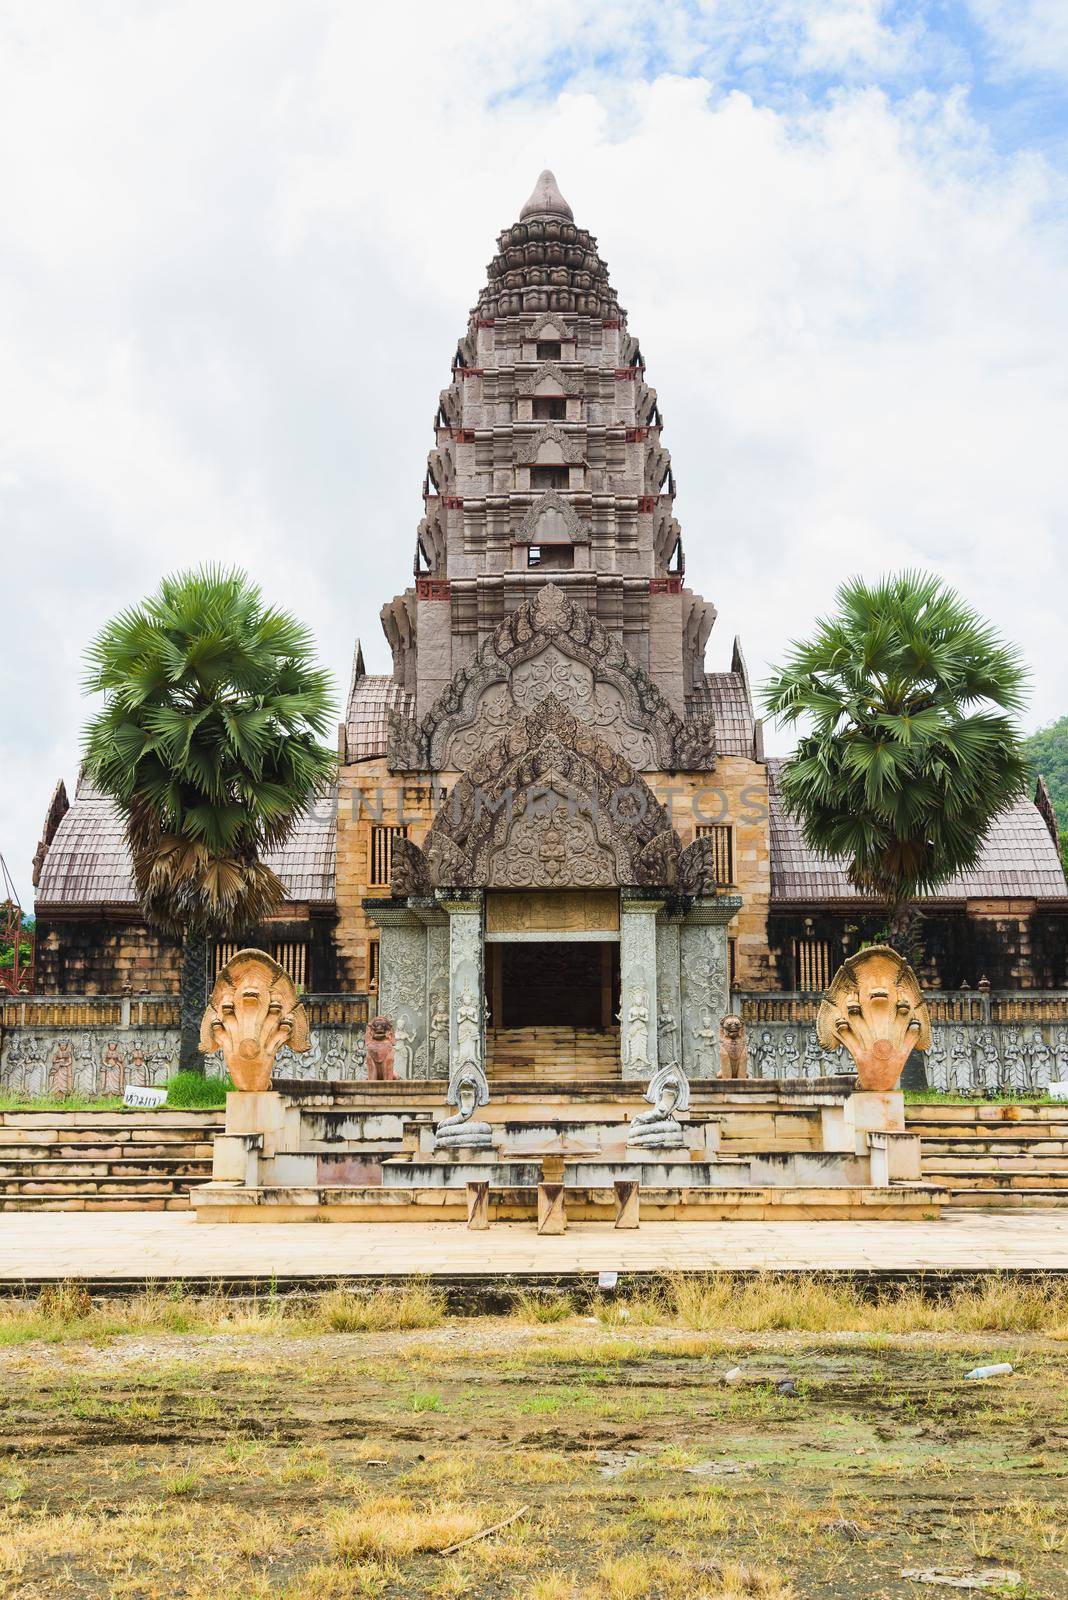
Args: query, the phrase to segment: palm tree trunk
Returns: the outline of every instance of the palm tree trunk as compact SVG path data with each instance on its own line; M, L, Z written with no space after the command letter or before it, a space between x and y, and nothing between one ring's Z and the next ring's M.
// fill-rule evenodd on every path
M180 1024L181 1028L179 1070L204 1074L204 1058L198 1049L201 1024L208 997L208 940L203 936L187 934L183 943L180 1000Z

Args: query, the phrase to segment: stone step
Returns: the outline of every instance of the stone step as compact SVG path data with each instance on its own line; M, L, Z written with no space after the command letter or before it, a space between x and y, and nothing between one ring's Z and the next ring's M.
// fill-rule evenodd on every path
M68 1132L78 1129L92 1130L149 1128L159 1131L170 1129L222 1129L225 1118L222 1109L207 1111L165 1111L149 1112L140 1110L123 1113L115 1111L96 1112L26 1111L0 1113L0 1127L5 1133L12 1128L56 1128Z
M1068 1206L1068 1190L1035 1188L1027 1189L981 1189L972 1187L962 1188L947 1186L948 1199L947 1204L956 1207L1000 1209L1037 1209Z
M0 1163L19 1160L56 1160L61 1162L83 1160L127 1160L140 1161L158 1159L177 1161L210 1161L214 1149L211 1141L139 1144L109 1141L77 1143L28 1142L0 1145Z
M1068 1109L1058 1104L1043 1105L1008 1103L967 1105L905 1105L906 1121L910 1128L930 1127L935 1132L946 1124L973 1127L982 1125L986 1129L1049 1123L1060 1123L1068 1126Z
M175 1160L167 1158L122 1158L111 1160L88 1157L80 1157L72 1160L36 1160L0 1161L0 1189L8 1180L32 1177L66 1177L153 1176L158 1175L170 1178L206 1179L212 1172L212 1159L195 1161Z
M188 1194L161 1194L145 1192L135 1197L74 1197L64 1198L51 1195L21 1195L14 1197L0 1193L0 1212L31 1212L87 1211L100 1212L135 1211L189 1211L191 1203Z
M1028 1135L1002 1139L990 1139L980 1135L972 1138L956 1137L938 1138L923 1136L921 1140L923 1152L935 1155L989 1155L995 1158L1006 1156L1027 1154L1056 1156L1068 1160L1068 1139L1048 1139L1041 1135Z
M924 1166L936 1170L953 1171L957 1170L1014 1172L1019 1171L1044 1171L1068 1175L1068 1161L1061 1154L1047 1155L1014 1152L987 1154L980 1153L952 1154L939 1152L931 1153L921 1143L921 1159Z
M946 1186L995 1190L1030 1190L1039 1188L1068 1193L1068 1172L1054 1173L1038 1171L1007 1171L1003 1169L987 1171L965 1171L940 1165L928 1166L925 1162L921 1168L923 1179Z
M188 1193L190 1186L188 1180L177 1178L136 1176L72 1177L54 1176L5 1179L2 1186L3 1197L9 1199L42 1194L58 1197L82 1197L90 1199L109 1197L154 1197Z

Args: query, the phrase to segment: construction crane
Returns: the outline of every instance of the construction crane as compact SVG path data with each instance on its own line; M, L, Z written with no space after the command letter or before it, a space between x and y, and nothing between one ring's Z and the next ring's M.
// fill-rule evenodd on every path
M23 930L23 913L14 884L2 855L0 855L0 948L0 989L15 994L31 992L33 980L33 935ZM23 961L23 945L29 945L29 960ZM11 966L6 965L4 958L10 949L12 957Z

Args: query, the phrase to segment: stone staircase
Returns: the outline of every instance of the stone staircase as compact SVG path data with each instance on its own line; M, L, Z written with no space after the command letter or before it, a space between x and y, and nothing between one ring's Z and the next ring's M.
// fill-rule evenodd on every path
M0 1211L113 1210L188 1210L190 1188L211 1178L213 1135L224 1127L223 1111L141 1111L133 1112L13 1112L0 1114Z
M618 1029L599 1031L557 1026L538 1026L521 1028L489 1030L487 1037L487 1069L491 1081L506 1080L511 1083L548 1083L563 1085L621 1078Z
M922 1180L946 1187L952 1205L990 1208L1068 1206L1068 1107L1012 1105L918 1105L905 1108L907 1128L922 1138Z

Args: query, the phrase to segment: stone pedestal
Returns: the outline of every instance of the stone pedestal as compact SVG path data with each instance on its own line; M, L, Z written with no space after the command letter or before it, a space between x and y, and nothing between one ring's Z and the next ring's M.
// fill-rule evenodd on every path
M623 1079L648 1081L656 1072L658 1064L657 1012L657 913L663 909L664 900L644 896L638 891L623 890L621 897L620 1003L620 1044Z
M616 1180L614 1184L616 1207L614 1225L616 1229L635 1229L639 1227L640 1193L640 1184L633 1180Z
M538 1187L538 1207L537 1230L538 1234L560 1234L566 1231L566 1214L564 1202L564 1187L562 1182L542 1183Z
M489 1181L468 1182L466 1187L467 1199L467 1225L470 1230L487 1230L490 1224L489 1211Z

